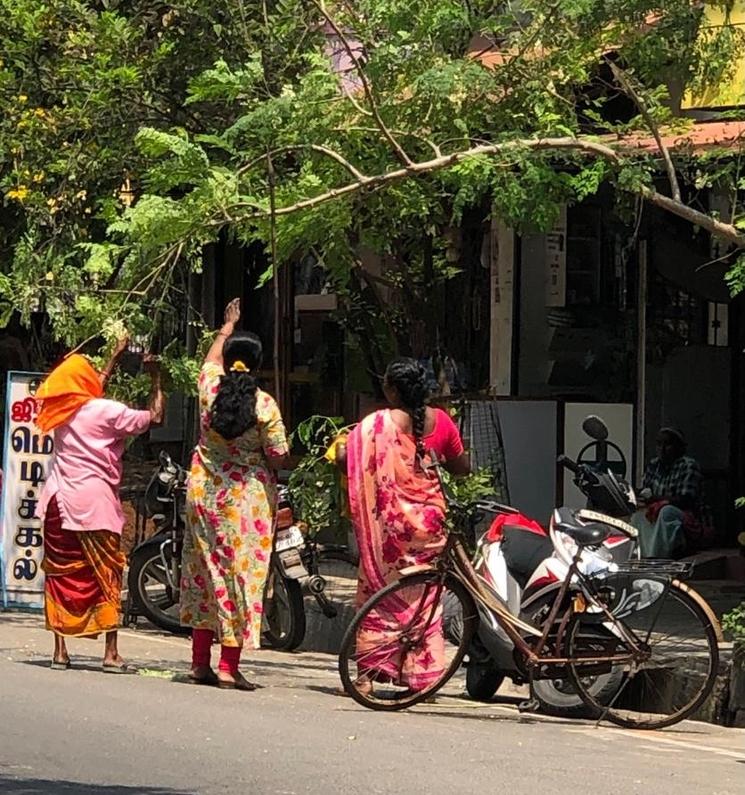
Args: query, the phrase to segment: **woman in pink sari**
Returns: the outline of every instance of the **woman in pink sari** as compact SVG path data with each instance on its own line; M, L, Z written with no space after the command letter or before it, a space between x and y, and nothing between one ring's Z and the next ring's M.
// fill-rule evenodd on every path
M430 452L434 452L452 474L468 474L469 465L457 427L444 411L427 406L428 394L426 371L416 360L403 358L393 361L386 370L383 388L391 407L366 416L350 434L345 448L338 450L338 461L348 474L350 508L360 553L360 563L357 596L358 607L387 585L399 578L401 571L407 567L432 563L445 546L444 522L445 502L436 476L425 468ZM359 675L357 686L371 692L374 682L385 682L415 690L425 689L441 675L444 662L444 645L440 606L426 629L424 643L401 659L400 644L394 639L419 611L425 614L422 592L412 593L403 600L400 595L391 597L381 610L372 611L363 622L358 633L356 651Z

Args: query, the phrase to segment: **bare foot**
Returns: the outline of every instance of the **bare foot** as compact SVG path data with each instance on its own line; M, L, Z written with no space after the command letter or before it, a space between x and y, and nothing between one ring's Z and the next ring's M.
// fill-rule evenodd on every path
M363 696L370 696L373 692L373 686L371 681L366 678L357 679L354 684L355 689ZM349 696L349 694L344 687L339 687L335 689L335 694L342 696Z
M57 668L67 668L70 664L70 659L64 638L64 637L55 634L54 639L54 650L52 660L52 667Z

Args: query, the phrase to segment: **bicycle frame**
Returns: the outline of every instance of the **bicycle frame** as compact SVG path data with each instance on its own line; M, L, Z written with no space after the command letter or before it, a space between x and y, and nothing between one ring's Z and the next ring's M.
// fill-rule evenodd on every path
M639 663L649 655L639 645L637 640L617 618L594 596L586 578L579 569L582 547L578 548L565 577L555 597L542 631L511 614L491 586L479 576L473 567L457 529L451 526L440 562L439 569L444 579L449 574L454 575L464 586L477 604L488 610L522 656L531 677L538 666L547 665L565 665L579 662L583 664L602 663ZM570 587L575 578L581 589L577 596L584 600L581 606L576 600L571 609L580 614L588 604L600 609L622 640L630 645L631 653L613 655L583 656L579 658L571 658L564 656L544 656L551 631ZM434 469L449 509L457 505L442 478L440 466L435 455L431 453L433 463L425 468ZM566 616L562 622L560 639L570 616ZM533 645L524 638L524 634L538 639Z

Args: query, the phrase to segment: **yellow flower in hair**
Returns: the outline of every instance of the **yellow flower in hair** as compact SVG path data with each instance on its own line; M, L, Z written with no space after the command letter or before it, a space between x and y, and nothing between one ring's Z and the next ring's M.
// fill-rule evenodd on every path
M250 372L250 368L247 367L244 362L240 360L236 360L230 368L230 372L243 372L247 373Z

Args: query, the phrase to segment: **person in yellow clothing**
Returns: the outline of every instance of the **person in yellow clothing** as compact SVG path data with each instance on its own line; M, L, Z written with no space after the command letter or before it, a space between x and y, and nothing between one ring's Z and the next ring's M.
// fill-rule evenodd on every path
M256 335L235 330L241 314L237 298L226 307L225 320L206 358L199 376L200 437L192 459L186 501L186 529L182 559L181 624L192 629L192 681L229 689L252 690L256 687L239 672L240 651L245 643L256 649L260 643L263 593L271 554L277 496L274 471L283 467L289 451L284 424L276 401L258 387L255 375L262 358L262 343ZM211 668L211 646L215 636L222 647L218 673Z

